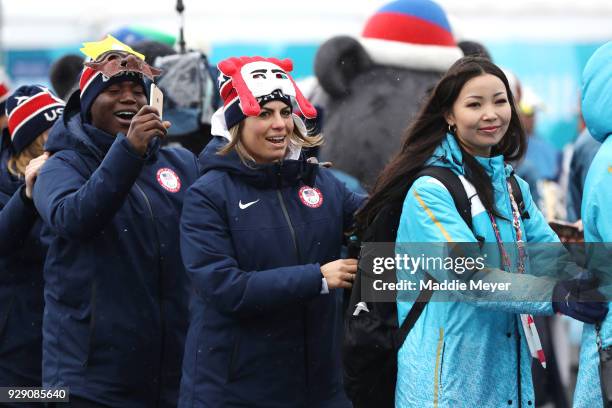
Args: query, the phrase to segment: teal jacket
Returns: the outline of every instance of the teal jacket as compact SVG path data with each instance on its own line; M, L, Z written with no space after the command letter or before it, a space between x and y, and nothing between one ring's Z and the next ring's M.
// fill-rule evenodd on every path
M552 285L543 285L538 298L532 302L501 302L492 295L491 301L457 302L436 302L434 296L409 334L398 355L398 377L396 391L396 407L502 407L535 406L531 372L532 360L518 314L552 315ZM431 177L425 176L416 180L409 190L404 202L396 243L457 242L476 242L476 235L483 237L485 243L496 243L496 238L489 217L477 197L472 199L473 232L465 223L456 209L450 194L445 187ZM485 168L493 183L495 207L507 220L496 218L503 242L517 241L512 222L511 203L506 181L513 168L505 163L502 156L487 158L477 157L478 162ZM527 182L517 177L530 217L521 224L523 237L528 242L559 242L557 238L532 200ZM446 138L435 151L427 165L447 166L460 176L464 174L462 154L454 136L447 134ZM508 274L516 285L527 288L538 287L539 276ZM413 304L409 302L398 302L398 315L401 323ZM506 248L512 259L516 259L516 245L509 244Z
M585 183L583 199L581 209L586 242L605 243L608 252L612 241L612 212L609 208L612 204L612 137L609 137L612 132L612 41L597 50L587 64L583 73L582 110L585 122L591 135L602 144L589 169ZM603 406L602 400L598 368L599 359L597 351L595 329L594 325L584 324L579 366L579 370L574 399L574 408L594 408ZM607 348L612 342L612 317L609 312L602 325L600 334L603 346ZM606 276L599 276L603 282L610 282L610 273L608 269ZM610 286L602 288L609 296ZM605 264L609 266L609 257ZM594 248L601 249L601 245Z

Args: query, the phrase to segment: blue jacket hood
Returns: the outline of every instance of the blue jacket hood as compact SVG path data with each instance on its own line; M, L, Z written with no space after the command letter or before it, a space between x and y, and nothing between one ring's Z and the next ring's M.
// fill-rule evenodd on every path
M79 151L85 153L93 153L97 156L103 156L103 154L87 136L83 128L83 124L80 117L80 94L77 90L70 97L65 107L61 120L56 121L50 130L45 149L51 153L66 149Z
M235 151L232 151L226 155L220 155L216 153L229 142L226 139L216 135L209 143L200 155L199 159L203 173L214 170L225 172L242 179L248 184L252 185L259 188L279 188L294 185L301 181L306 185L313 186L318 172L318 164L306 162L303 158L296 160L286 160L271 164L254 164L250 166L245 165Z
M582 99L582 111L585 122L592 136L600 142L603 142L612 131L612 115L610 115L610 108L612 105L612 41L608 43L596 50L589 60L583 72Z

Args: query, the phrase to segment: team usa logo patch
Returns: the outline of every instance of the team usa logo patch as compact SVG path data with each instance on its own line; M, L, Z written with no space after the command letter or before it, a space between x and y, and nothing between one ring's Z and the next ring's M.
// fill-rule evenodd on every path
M162 168L157 171L157 180L161 186L165 189L170 192L175 193L179 191L181 187L181 182L178 176L172 169L168 168Z
M299 197L302 203L307 206L311 208L317 208L321 206L323 202L323 196L319 189L312 187L307 186L303 186L299 191Z

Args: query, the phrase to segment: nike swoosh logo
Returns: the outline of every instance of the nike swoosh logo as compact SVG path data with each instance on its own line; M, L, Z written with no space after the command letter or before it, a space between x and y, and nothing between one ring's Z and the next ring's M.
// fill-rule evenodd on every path
M243 210L256 203L260 200L258 198L257 200L243 204L241 203L243 202L239 201L239 207L242 211Z

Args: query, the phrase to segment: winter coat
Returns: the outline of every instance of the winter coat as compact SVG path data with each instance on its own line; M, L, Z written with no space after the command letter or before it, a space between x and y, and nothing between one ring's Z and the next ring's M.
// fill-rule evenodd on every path
M114 137L80 120L78 94L67 105L64 115L52 128L46 147L53 155L43 166L34 189L35 204L52 238L45 266L45 316L43 324L43 384L48 387L69 386L71 395L115 407L137 407L176 406L185 336L188 324L188 279L181 261L179 247L179 219L185 192L198 175L197 161L193 154L184 149L150 149L146 157L137 154L123 133Z
M523 163L530 163L528 169L535 172L534 178L538 181L543 180L551 180L556 181L559 175L561 164L561 153L552 144L536 135L532 134L527 136L527 148L523 162L516 168L516 172L521 178L523 174L522 167Z
M588 62L583 75L582 111L589 131L594 138L602 144L592 162L586 178L581 210L586 243L608 243L605 255L601 253L602 244L595 244L596 254L604 255L606 259L596 256L597 260L590 259L599 265L598 270L604 273L597 276L608 285L601 289L610 300L612 273L609 268L609 244L612 240L612 212L610 208L612 201L612 119L612 41L600 48ZM578 375L574 398L574 408L594 408L603 406L598 368L599 360L596 343L595 325L584 324ZM601 326L600 334L603 347L609 347L612 343L612 316L609 312ZM601 266L608 267L601 271Z
M568 221L574 222L581 218L580 214L585 182L588 170L595 155L601 146L601 142L594 139L590 134L586 128L579 136L574 145L573 152L571 157L568 184L567 205L567 217Z
M217 150L227 142L216 136L199 158L205 173L187 193L181 220L181 249L186 268L191 276L196 292L191 308L191 320L186 345L179 407L351 407L343 391L341 368L342 316L342 291L336 288L323 295L321 265L339 258L344 232L351 224L353 214L364 198L351 193L327 170L301 160L286 160L280 163L247 167L234 151L225 156L216 155Z
M42 332L43 306L43 266L47 247L40 238L41 221L32 202L22 197L22 191L25 187L24 182L11 175L8 170L7 163L11 155L8 147L0 148L0 338L0 386L21 386L26 387L41 386Z
M430 301L398 353L398 378L396 388L396 407L523 407L534 406L534 394L531 376L532 360L518 314L552 315L552 285L543 285L542 301L526 302L490 302L478 301L466 302ZM472 201L473 232L465 223L458 212L450 194L441 183L427 176L416 179L405 198L396 243L453 242L476 242L476 234L496 246L496 238L488 214L476 196ZM491 178L494 188L494 200L496 208L506 219L496 218L502 240L506 242L516 241L516 234L512 224L511 203L506 181L512 170L510 166L505 164L502 156L475 158ZM527 183L517 177L530 218L521 221L522 235L527 242L559 242L532 200ZM428 165L448 167L460 176L464 175L462 153L454 136L448 134L430 159ZM508 274L518 283L522 282L528 287L536 284L538 278L532 275ZM398 302L398 317L401 324L412 306L410 302ZM504 245L511 257L516 260L516 245Z

